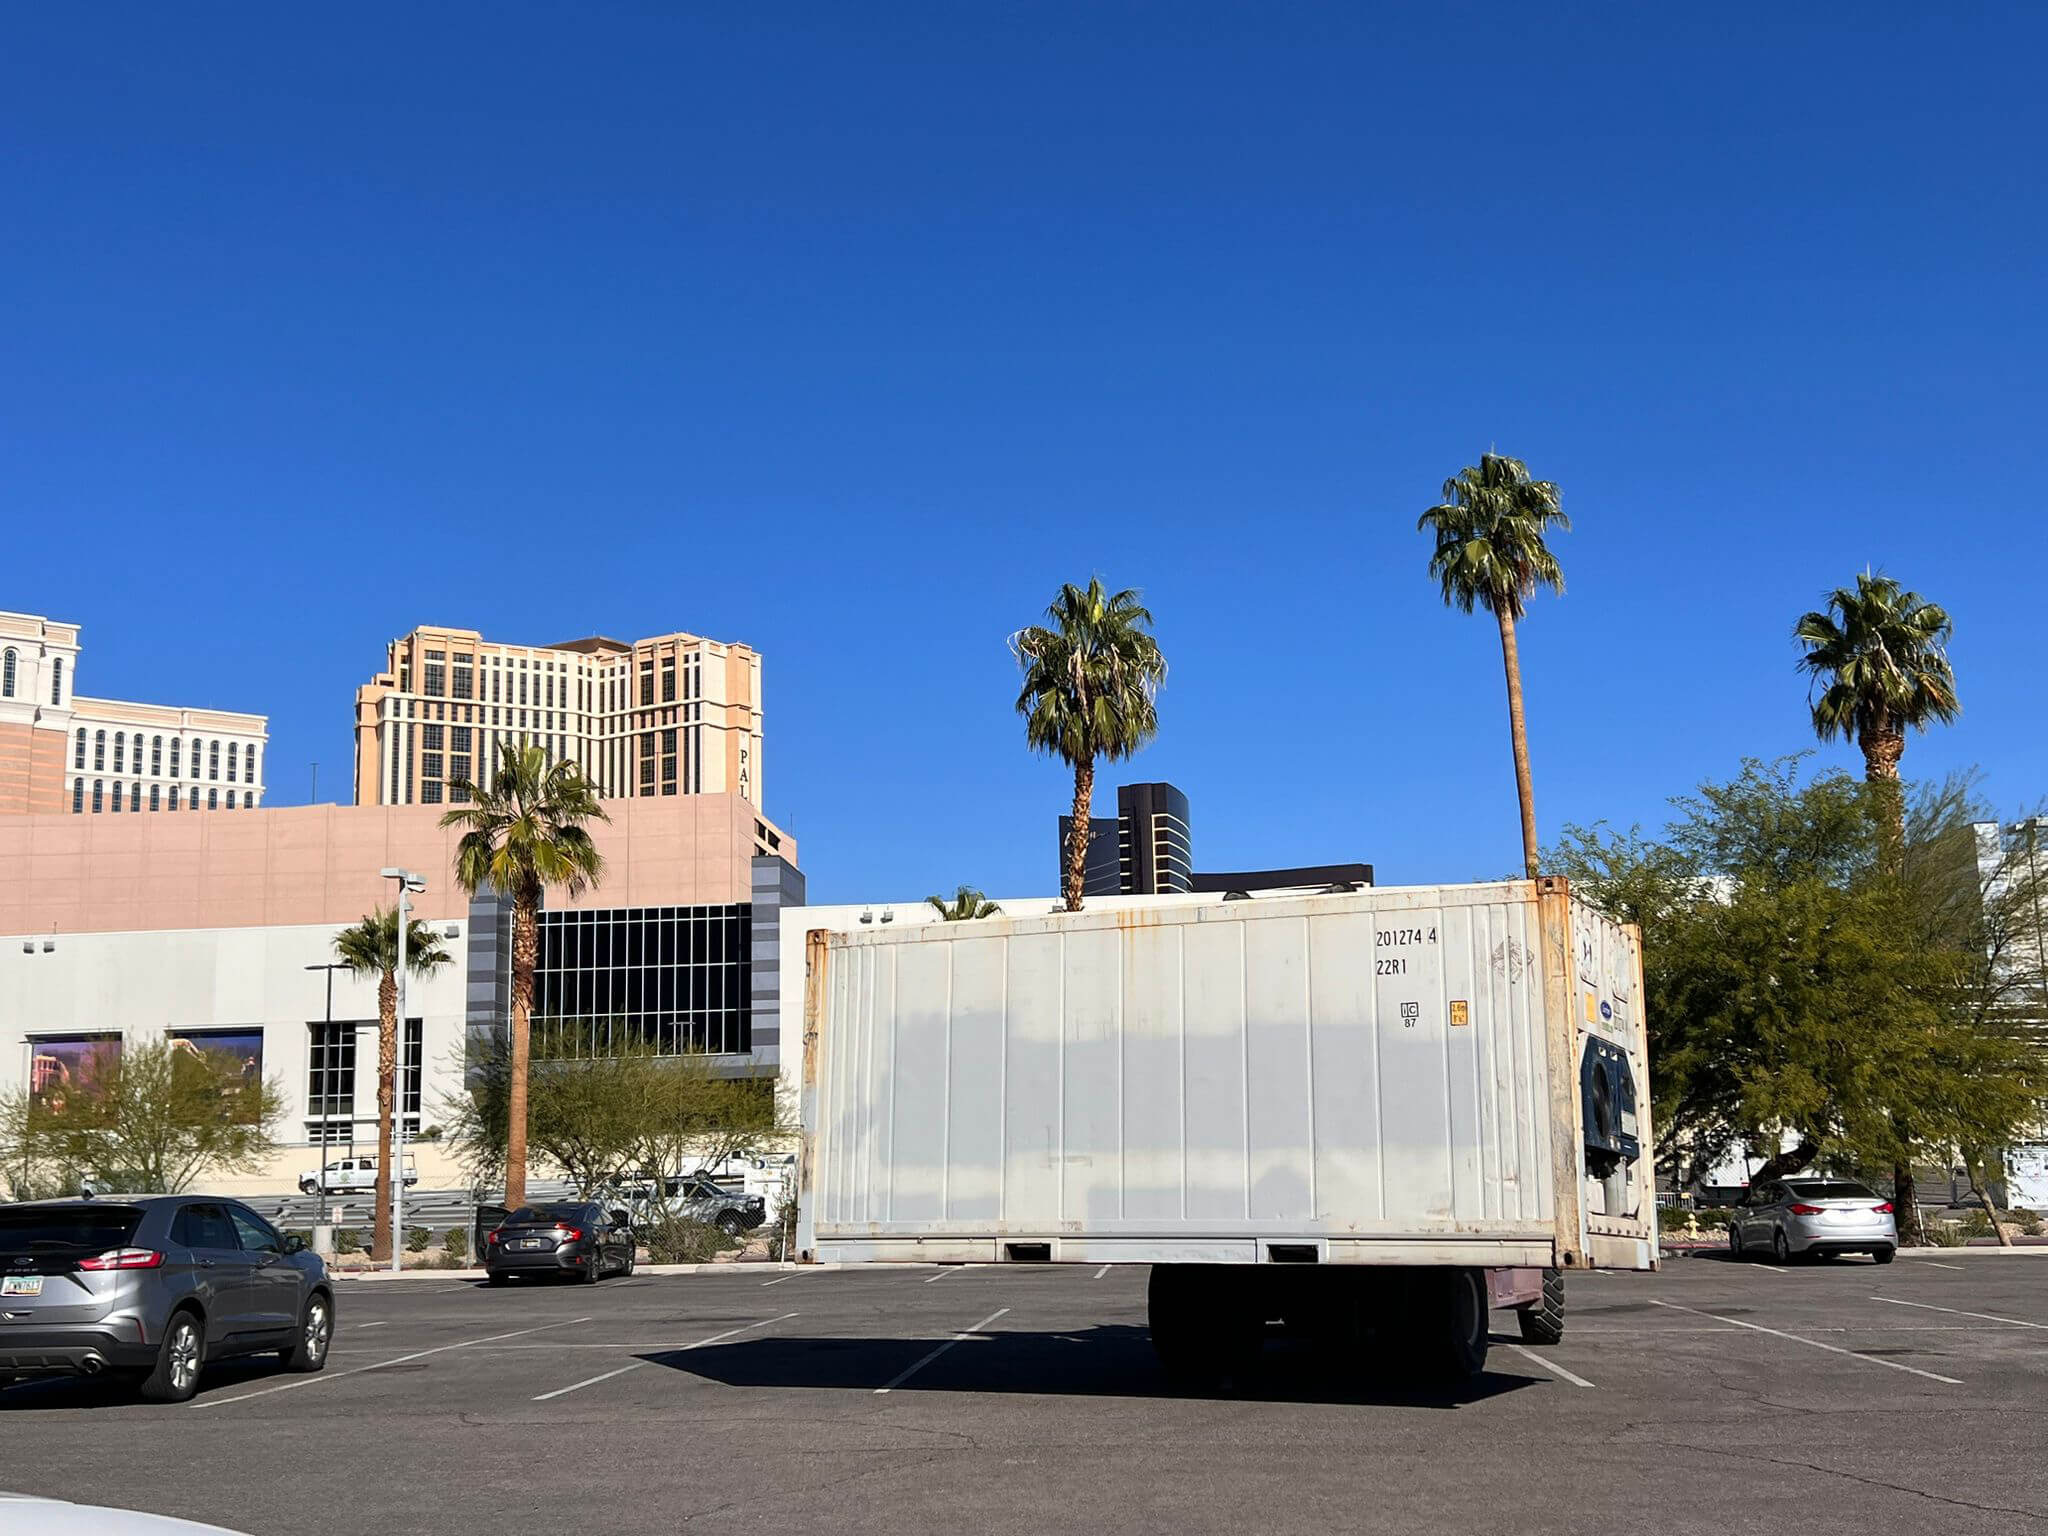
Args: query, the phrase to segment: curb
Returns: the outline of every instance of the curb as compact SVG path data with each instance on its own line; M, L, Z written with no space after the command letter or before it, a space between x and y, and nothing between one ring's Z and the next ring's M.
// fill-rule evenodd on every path
M634 1275L681 1276L743 1272L791 1273L801 1271L838 1271L852 1266L839 1262L800 1264L788 1262L759 1261L748 1263L663 1264L641 1263L635 1266ZM484 1269L418 1269L395 1272L387 1269L350 1271L330 1271L332 1278L377 1283L399 1283L421 1281L482 1281L487 1277ZM938 1267L933 1265L904 1264L895 1267Z

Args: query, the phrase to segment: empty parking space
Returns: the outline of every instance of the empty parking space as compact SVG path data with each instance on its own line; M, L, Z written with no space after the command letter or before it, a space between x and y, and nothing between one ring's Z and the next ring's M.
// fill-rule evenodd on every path
M329 1510L399 1529L582 1516L575 1487L554 1488L550 1468L591 1469L618 1493L605 1522L619 1531L668 1531L695 1518L900 1530L1039 1530L1065 1523L1062 1500L1092 1485L1119 1489L1119 1526L1165 1530L1343 1528L1368 1486L1377 1523L1410 1530L1535 1529L1474 1494L1485 1483L1519 1489L1523 1507L1571 1512L1573 1529L1638 1519L1644 1481L1684 1486L1717 1526L1753 1524L1752 1499L1720 1504L1731 1482L1848 1530L1938 1521L1944 1530L2015 1530L2048 1504L2037 1446L2048 1383L2048 1263L1969 1259L1776 1267L1705 1257L1672 1261L1661 1274L1571 1276L1564 1342L1531 1347L1500 1312L1487 1373L1453 1390L1331 1360L1315 1347L1275 1338L1257 1375L1198 1392L1170 1385L1149 1348L1143 1268L979 1266L656 1276L592 1287L348 1283L329 1371L305 1378L242 1362L214 1370L191 1406L140 1406L103 1384L42 1384L0 1393L8 1485L94 1496L266 1532L326 1530Z

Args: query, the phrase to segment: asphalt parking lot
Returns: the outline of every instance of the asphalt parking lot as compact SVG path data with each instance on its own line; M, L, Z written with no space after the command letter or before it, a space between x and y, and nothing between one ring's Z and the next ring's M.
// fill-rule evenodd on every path
M1082 1526L1151 1531L1587 1532L1607 1529L2011 1532L2048 1523L2048 1260L1984 1256L1795 1266L1677 1258L1661 1274L1573 1276L1562 1345L1523 1350L1510 1314L1499 1314L1488 1372L1456 1392L1339 1376L1304 1351L1273 1348L1261 1379L1243 1390L1177 1393L1155 1368L1144 1326L1144 1270L1010 1267L795 1272L764 1270L496 1290L458 1281L343 1282L330 1366L309 1378L242 1363L213 1367L192 1404L143 1406L95 1383L31 1383L0 1391L0 1487L218 1521L253 1533L486 1529L507 1521L604 1532L668 1532L680 1527L1019 1532Z

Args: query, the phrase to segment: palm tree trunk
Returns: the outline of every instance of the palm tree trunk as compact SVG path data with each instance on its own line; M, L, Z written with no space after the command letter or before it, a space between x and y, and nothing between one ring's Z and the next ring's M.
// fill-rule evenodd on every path
M1533 880L1538 875L1539 851L1515 624L1512 614L1503 609L1496 614L1500 630L1509 706L1513 755L1517 784L1526 875Z
M1866 761L1866 783L1870 785L1877 801L1880 868L1895 875L1904 863L1904 810L1899 768L1905 745L1904 734L1881 715L1858 739ZM1909 1154L1894 1163L1894 1214L1901 1246L1921 1246L1925 1241Z
M397 1052L397 991L394 971L384 971L379 987L378 1099L378 1154L375 1186L371 1258L378 1263L388 1263L393 1251L391 1161L393 1137L394 1090Z
M530 1056L530 1021L537 954L537 898L523 894L515 899L512 964L511 1062L507 1096L506 1203L514 1210L525 1203L527 1160L528 1083Z
M1904 733L1881 718L1858 740L1866 761L1866 783L1872 787L1878 806L1881 864L1895 873L1903 861L1904 841L1904 806L1900 775L1900 765L1905 747Z
M1092 828L1090 819L1094 773L1094 764L1092 755L1074 764L1075 789L1067 856L1065 887L1065 906L1068 911L1081 911L1085 891L1086 857Z

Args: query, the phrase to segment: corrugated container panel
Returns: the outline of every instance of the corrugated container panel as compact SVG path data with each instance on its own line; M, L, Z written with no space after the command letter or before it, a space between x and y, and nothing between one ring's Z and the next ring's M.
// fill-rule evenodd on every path
M1333 1236L1547 1231L1553 1191L1541 971L1527 886L1500 885L984 922L835 937L830 951L815 1137L819 1235L1300 1233ZM1616 960L1597 937L1579 958L1610 998L1630 957L1616 929Z

